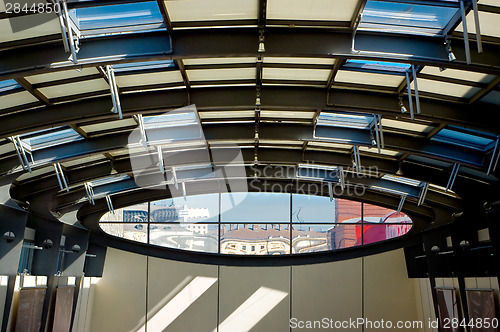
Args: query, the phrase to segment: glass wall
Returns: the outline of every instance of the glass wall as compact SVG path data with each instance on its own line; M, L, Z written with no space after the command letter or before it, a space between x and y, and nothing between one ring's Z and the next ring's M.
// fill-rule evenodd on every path
M108 234L130 240L171 248L193 251L213 253L243 255L273 255L296 254L319 252L348 248L383 241L404 235L412 228L412 221L406 214L382 207L350 200L309 195L281 193L222 193L170 198L137 205L115 210L114 214L107 212L100 220L100 227Z

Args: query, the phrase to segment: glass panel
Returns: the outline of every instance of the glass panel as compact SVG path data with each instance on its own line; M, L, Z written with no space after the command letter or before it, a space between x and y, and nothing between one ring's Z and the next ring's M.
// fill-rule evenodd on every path
M21 140L28 145L31 150L35 150L49 147L57 145L71 142L83 139L77 132L70 128L62 129L65 127L60 127L54 129L38 131L20 136Z
M363 203L363 221L366 223L412 223L411 219L403 212L397 213L397 211L383 207L365 203Z
M8 80L0 81L0 93L16 89L21 87L15 80L11 79Z
M173 60L161 60L157 61L138 62L118 64L112 65L113 69L117 72L126 72L131 71L146 70L164 68L175 67Z
M115 209L115 214L109 212L105 214L101 217L100 222L133 222L140 223L148 221L148 203L144 203L136 205L127 207L119 209Z
M147 243L147 230L148 226L147 224L127 223L101 223L100 226L103 231L111 235L134 241L143 243Z
M343 199L335 199L336 205L336 222L341 223L361 223L361 202Z
M221 227L221 245L220 253L225 254L252 255L277 255L288 254L290 251L290 234L289 225L271 224L264 225L248 224L223 224Z
M161 128L175 126L190 124L194 124L198 122L196 116L193 112L184 112L180 113L174 112L169 113L157 116L147 116L143 117L145 129Z
M218 215L219 203L218 194L208 194L204 195L187 196L185 201L183 197L177 198L172 198L151 202L151 222L158 222L162 223L167 222L187 222L191 223L208 222L218 222Z
M292 194L292 223L315 222L315 223L322 222L327 222L331 223L335 222L335 210L336 200L330 201L329 197L306 195L302 195Z
M282 193L223 193L221 196L221 222L265 222L270 223L289 222L290 204L290 195Z
M361 225L346 225L335 224L331 225L295 225L293 230L292 253L303 253L323 251L341 249L356 246L361 244Z
M413 226L410 224L392 225L370 224L363 224L363 244L368 244L382 241L405 235L411 228Z
M458 7L447 7L390 2L376 1L368 0L362 14L362 18L359 26L361 29L382 30L385 32L393 32L413 34L427 34L436 35L442 33L443 30L458 11Z
M69 10L70 17L78 28L86 35L93 34L100 34L114 32L128 32L142 30L149 30L163 28L165 27L161 13L158 6L157 2L151 1L149 2L129 3L125 4L78 8Z
M404 74L407 69L411 67L409 64L389 62L385 62L365 60L359 60L351 59L347 60L343 67L346 68L351 68L367 70L376 71L385 71L399 73Z
M321 112L318 118L317 125L326 125L331 126L352 128L361 129L370 129L375 119L373 115L361 115L355 114L341 113Z
M487 138L482 136L475 135L474 133L481 133L477 131L467 130L470 133L466 133L464 129L464 131L459 131L445 128L432 137L432 140L434 140L467 147L475 149L484 150L491 144L495 141L491 138ZM484 133L482 134L490 136L489 134Z
M173 224L150 224L150 244L172 248L192 251L196 251L217 253L218 249L218 224L193 224L189 223L183 224L171 223Z

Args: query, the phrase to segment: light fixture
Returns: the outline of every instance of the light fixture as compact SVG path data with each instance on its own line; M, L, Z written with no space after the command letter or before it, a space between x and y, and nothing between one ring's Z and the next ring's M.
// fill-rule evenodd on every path
M8 231L4 233L3 238L7 243L10 243L14 241L15 239L15 234L12 232L10 231Z
M259 43L258 52L261 53L265 52L264 37L263 30L260 30Z
M456 58L456 57L452 51L451 42L451 41L447 35L445 38L445 46L446 50L448 53L448 60L451 62L457 59Z
M403 96L401 93L399 96L399 103L400 109L403 114L407 112L407 110L405 106L404 105L403 100Z
M431 247L430 251L434 253L436 253L440 251L440 250L439 246L435 246Z
M404 175L401 167L402 164L400 162L399 164L398 171L397 169L396 175L400 176Z

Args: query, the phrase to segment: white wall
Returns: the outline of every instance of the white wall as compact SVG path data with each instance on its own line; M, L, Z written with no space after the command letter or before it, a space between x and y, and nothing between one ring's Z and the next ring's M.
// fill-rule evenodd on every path
M416 280L407 278L403 250L339 262L289 267L232 267L185 263L147 257L109 248L107 253L103 277L95 286L95 290L89 331L102 332L139 332L146 331L144 322L148 321L147 332L160 331L218 331L236 332L242 330L273 332L290 331L289 323L291 318L304 321L313 321L325 318L341 321L363 317L373 320L417 320L424 315L417 304L420 300L419 286ZM361 328L353 329L346 328L341 331L361 331Z

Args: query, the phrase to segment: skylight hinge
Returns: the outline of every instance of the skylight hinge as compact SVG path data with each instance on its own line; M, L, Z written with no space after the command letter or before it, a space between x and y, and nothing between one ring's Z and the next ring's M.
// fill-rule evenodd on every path
M60 163L54 163L53 165L55 170L57 179L59 184L60 189L69 192L69 189L67 181Z
M142 114L138 114L136 117L139 126L141 137L140 143L144 146L147 151L148 149L148 143L146 134L145 130L144 121Z
M384 147L384 143L383 132L382 128L381 115L377 114L374 114L374 118L372 126L372 128L374 128L376 139L376 144L378 151L379 154L381 151Z
M187 201L187 196L185 182L182 182L182 186L183 196L184 200Z
M28 159L27 155L29 154L31 158L32 162L33 160L32 155L30 151L25 149L24 145L19 136L14 136L9 138L12 142L14 146L22 168L29 171L29 173L32 173L32 170L30 166L30 162Z
M495 172L497 167L497 166L500 156L499 144L500 142L500 136L497 136L497 138L493 151L488 169L487 174L488 176L492 171Z
M357 173L360 172L361 168L359 146L355 145L353 147L353 167Z
M402 195L400 201L400 202L397 209L397 210L398 215L401 211L405 202L407 195Z
M460 166L460 164L456 163L453 166L450 176L449 180L445 189L445 192L448 192L448 190L451 190L455 182Z
M418 204L417 205L419 206L424 203L427 193L429 187L429 183L424 183L421 189L419 197Z
M178 189L178 181L175 167L172 167L172 175L174 183L176 189Z
M114 208L112 203L111 198L109 195L105 195L107 196L105 197L109 212L112 214L115 214Z
M114 70L111 65L107 65L106 67L106 71L110 88L111 96L113 104L112 112L118 114L119 118L119 119L123 119L122 111L121 106L118 90L115 77Z
M94 193L92 184L89 182L85 182L84 185L86 192L87 197L89 201L92 205L95 205Z
M67 7L66 0L59 0L58 3L61 9L58 14L59 18L59 22L61 27L62 36L65 52L70 52L71 54L69 58L74 64L78 64L77 54L79 51L79 40L81 35L79 30L69 17L69 13Z
M344 171L342 167L339 167L339 180L342 190L346 189L345 188L345 175Z
M415 96L415 102L417 114L420 114L421 112L419 96L417 77L416 70L414 65L411 65L411 71L414 87L413 92L414 90ZM414 113L413 102L411 84L410 76L408 71L405 71L407 87L408 94L408 98L410 110L410 117L413 121L414 117Z
M165 170L163 157L162 148L161 146L157 146L157 150L159 166L160 170L162 174L165 174Z

